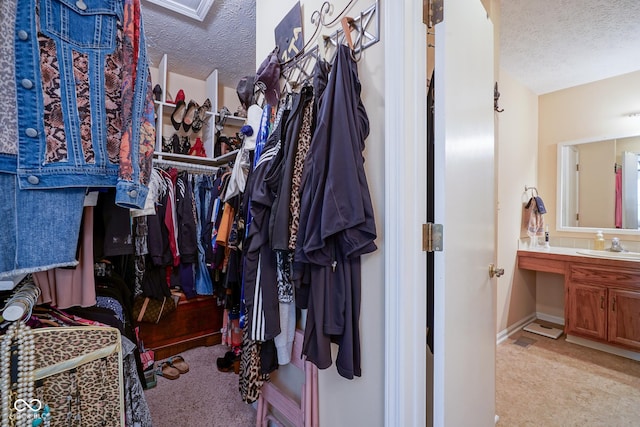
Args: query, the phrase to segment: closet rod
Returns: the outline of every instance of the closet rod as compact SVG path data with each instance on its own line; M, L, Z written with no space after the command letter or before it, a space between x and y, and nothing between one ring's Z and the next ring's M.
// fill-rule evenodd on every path
M36 304L41 291L39 287L35 285L30 276L21 284L19 284L12 296L7 301L2 309L2 317L4 320L12 322L18 320L25 322L30 318L33 308Z
M214 173L218 171L219 167L217 166L213 166L196 164L164 159L157 158L153 160L153 166L165 166L174 167L179 170L197 173Z

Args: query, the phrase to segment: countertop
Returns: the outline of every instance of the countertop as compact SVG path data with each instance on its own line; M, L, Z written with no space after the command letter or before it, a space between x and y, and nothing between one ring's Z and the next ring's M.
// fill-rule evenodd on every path
M615 254L608 257L607 251L602 251L602 256L581 254L580 251L587 251L588 249L581 248L553 247L546 248L543 247L527 248L518 249L517 253L518 259L518 267L531 270L552 272L553 273L564 274L568 263L586 263L590 265L638 269L640 258L636 259L623 258L615 258Z

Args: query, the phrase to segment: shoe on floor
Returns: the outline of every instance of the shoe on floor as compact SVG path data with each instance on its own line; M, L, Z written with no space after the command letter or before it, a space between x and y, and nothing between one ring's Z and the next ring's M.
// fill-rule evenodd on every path
M222 372L230 372L234 371L234 362L236 358L234 351L228 351L223 358L218 358L216 362L218 369Z
M181 374L185 374L185 373L189 372L189 366L181 355L171 357L166 361Z
M180 372L167 361L163 361L157 366L156 371L156 375L164 377L168 379L174 380L180 377Z

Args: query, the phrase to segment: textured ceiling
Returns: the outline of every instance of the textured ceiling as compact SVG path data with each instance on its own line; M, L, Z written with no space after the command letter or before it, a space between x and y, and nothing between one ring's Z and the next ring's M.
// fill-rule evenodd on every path
M538 95L634 71L640 70L640 0L501 0L501 18L500 57L501 66L512 76Z
M164 53L168 54L168 71L203 80L216 68L219 72L219 81L222 85L235 88L240 77L255 72L255 0L215 0L203 22L198 21L161 7L148 1L142 0L142 13L148 52L153 65L158 65Z
M640 46L640 0L501 0L501 21L500 56L501 66L511 75L536 93L541 94L633 71L640 70L640 54L636 53ZM157 66L164 52L168 54L170 71L204 80L214 69L218 68L220 84L233 88L242 76L255 72L255 0L216 0L202 23L156 5L146 0L142 0L144 21L149 54L153 64Z

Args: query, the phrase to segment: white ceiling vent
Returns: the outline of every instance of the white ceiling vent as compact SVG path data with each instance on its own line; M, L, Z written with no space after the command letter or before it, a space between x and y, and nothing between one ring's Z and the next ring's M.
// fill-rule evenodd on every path
M199 21L203 21L207 14L213 4L214 0L146 0L155 4Z

